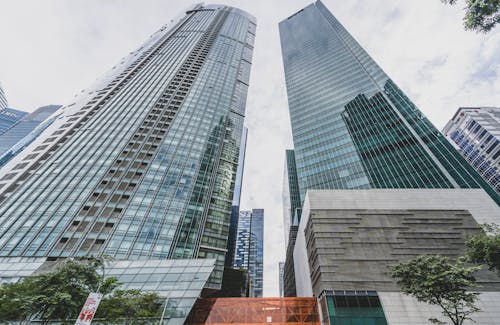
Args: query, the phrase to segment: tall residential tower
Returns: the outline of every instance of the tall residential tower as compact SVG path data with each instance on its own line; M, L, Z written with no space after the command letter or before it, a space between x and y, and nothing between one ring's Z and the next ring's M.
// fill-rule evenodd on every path
M35 258L53 260L67 257L106 254L118 260L216 259L216 267L205 288L220 289L226 251L234 186L241 140L256 26L254 17L238 9L219 5L196 5L170 26L165 26L151 36L143 45L126 57L104 78L81 94L74 102L61 108L61 114L32 144L1 169L0 188L0 258L31 261Z

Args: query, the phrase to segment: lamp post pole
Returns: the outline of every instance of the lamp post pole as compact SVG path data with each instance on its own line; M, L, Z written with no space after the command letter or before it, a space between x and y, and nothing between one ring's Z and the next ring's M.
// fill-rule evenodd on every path
M165 303L162 313L159 323L159 325L162 325L163 324L163 320L166 310L169 299L169 297L166 297L165 302Z

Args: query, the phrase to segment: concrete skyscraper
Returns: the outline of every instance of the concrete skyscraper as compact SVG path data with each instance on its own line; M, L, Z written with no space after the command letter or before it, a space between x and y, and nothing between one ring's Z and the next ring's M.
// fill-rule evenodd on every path
M485 180L500 194L500 107L463 107L458 109L452 118L443 129L443 133L446 137L478 172L482 175Z
M201 288L220 289L227 245L231 208L241 140L256 26L255 18L238 9L219 5L196 5L169 26L165 26L151 36L143 45L126 57L104 78L84 92L72 103L61 108L61 114L33 143L1 169L0 190L0 257L5 264L13 257L17 263L51 261L66 257L107 254L118 261L125 260L135 263L147 263L140 267L162 266L163 261L187 268L174 276L195 276L187 286L171 285L165 294L171 302L176 297L198 296ZM205 275L211 266L216 265L207 283ZM179 304L186 309L193 300Z
M500 197L452 146L343 27L321 1L317 1L280 22L279 26L294 145L295 176L287 153L284 197L291 197L296 190L290 184L296 176L300 195L300 214L298 218L285 213L285 224L290 225L285 270L285 296L288 279L294 279L296 295L301 296L314 296L319 298L323 324L423 324L430 316L439 315L435 310L404 295L389 275L391 266L423 254L440 254L455 258L463 253L467 236L479 232L479 223L500 221ZM500 297L500 286L495 274L485 272L477 276L482 285L480 307L485 312L474 318L481 324L492 324ZM291 200L284 200L285 211L292 208ZM294 266L290 272L287 266L291 262Z

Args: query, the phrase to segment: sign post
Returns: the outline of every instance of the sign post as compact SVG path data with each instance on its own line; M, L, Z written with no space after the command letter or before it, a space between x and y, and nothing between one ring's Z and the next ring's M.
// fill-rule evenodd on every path
M91 292L88 297L76 321L75 325L87 325L91 324L91 322L94 316L103 295L100 293L93 293Z

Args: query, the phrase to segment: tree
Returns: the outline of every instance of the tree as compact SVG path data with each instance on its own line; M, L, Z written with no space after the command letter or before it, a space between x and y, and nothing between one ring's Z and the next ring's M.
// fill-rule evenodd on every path
M400 263L392 268L391 272L391 276L396 279L403 292L414 297L419 301L439 306L442 310L442 314L451 320L454 325L462 325L465 320L471 320L470 315L480 310L475 304L479 294L474 292L468 291L476 286L476 280L472 273L479 271L480 267L466 267L461 259L454 263L446 257L433 255L423 255L409 261ZM432 318L428 320L435 324L446 324L438 319Z
M77 317L89 293L98 291L104 295L102 303L105 307L108 300L112 300L116 305L120 304L124 306L140 302L139 308L146 310L148 315L152 315L152 311L159 311L161 303L160 295L145 293L136 290L131 291L115 290L121 285L115 277L104 278L97 271L102 262L95 259L73 260L69 259L57 265L52 272L27 277L16 283L0 285L0 322L7 321L21 321L34 318L47 322L51 320L60 320L73 322ZM142 311L131 315L130 317L142 317ZM101 318L107 318L106 313L100 312Z
M164 300L156 293L144 293L139 290L118 290L102 301L96 313L96 318L102 318L114 324L118 323L131 324L146 324L150 322L148 318L158 317Z
M466 253L467 261L471 263L484 264L488 266L489 270L494 271L500 276L500 230L497 225L491 224L487 224L482 226L485 231L478 235L471 237L466 243L467 248Z
M487 32L491 30L495 27L497 23L500 23L500 0L466 0L466 14L464 18L464 25L466 30L473 30L483 32ZM444 3L453 5L456 4L457 0L440 0Z

